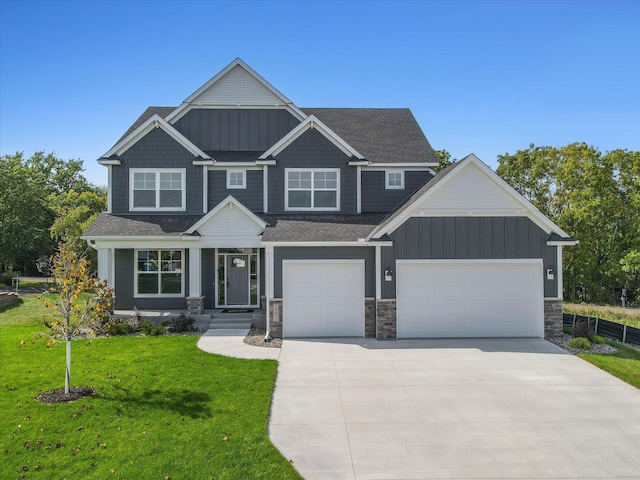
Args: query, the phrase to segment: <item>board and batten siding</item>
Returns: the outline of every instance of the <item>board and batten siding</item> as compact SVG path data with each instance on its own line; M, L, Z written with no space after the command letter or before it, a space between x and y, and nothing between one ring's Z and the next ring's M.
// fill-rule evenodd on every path
M375 297L375 247L276 247L274 250L274 298L282 298L282 260L342 260L363 259L365 262L365 297Z
M129 169L134 168L184 168L186 172L186 212L159 212L152 210L147 213L159 214L168 213L173 215L188 214L202 214L202 167L192 165L194 156L159 127L152 130L124 153L120 155L121 165L112 167L111 201L113 214L124 214L129 213L129 196L130 192L129 181ZM135 214L142 214L146 212L136 211Z
M357 172L356 167L347 165L349 158L330 141L315 129L309 129L290 145L276 156L276 166L270 166L268 170L269 194L268 211L272 214L285 213L285 203L284 199L285 191L285 168L340 168L340 212L332 211L328 213L357 213ZM315 212L300 212L303 213L324 213L319 210Z
M263 172L260 170L246 170L246 189L226 189L227 174L227 170L210 170L208 173L208 210L212 209L228 196L231 195L246 207L253 212L263 212Z
M136 273L134 259L135 251L132 249L115 249L115 283L117 286L117 294L115 297L115 304L114 308L117 310L133 310L134 306L140 309L167 309L186 310L187 306L186 297L189 291L188 256L188 249L184 250L183 267L183 272L185 289L183 297L159 297L134 298L135 278Z
M556 247L545 245L548 234L526 217L415 217L411 218L390 235L394 243L393 247L383 247L381 270L384 279L384 270L388 267L395 270L395 261L407 259L526 259L539 258L543 259L544 270L552 267L556 269ZM395 298L396 287L394 274L392 281L382 281L382 298ZM554 280L544 280L544 297L557 297L557 273Z
M257 151L261 153L268 149L290 131L299 124L298 120L286 110L280 109L193 109L188 112L173 125L176 129L204 151Z
M368 213L389 212L393 211L396 207L434 176L429 171L405 171L405 189L385 189L385 171L367 171L363 170L361 175L362 213Z

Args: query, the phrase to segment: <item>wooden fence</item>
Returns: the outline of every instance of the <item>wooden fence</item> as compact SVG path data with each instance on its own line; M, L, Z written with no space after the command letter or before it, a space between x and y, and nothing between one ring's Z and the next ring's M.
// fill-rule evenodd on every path
M574 323L587 322L591 330L597 335L619 342L633 345L640 346L640 329L623 324L613 322L595 317L588 317L566 313L563 313L563 325L573 327Z

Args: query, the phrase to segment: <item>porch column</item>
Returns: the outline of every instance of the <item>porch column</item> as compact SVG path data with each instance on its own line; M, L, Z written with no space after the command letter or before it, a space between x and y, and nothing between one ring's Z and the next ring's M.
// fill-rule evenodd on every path
M113 249L109 248L97 248L98 260L98 277L103 280L106 280L108 287L113 288L113 270L112 266L113 254Z
M201 294L201 248L189 248L189 295L186 300L188 308L190 314L195 315L202 314L204 309L204 298Z

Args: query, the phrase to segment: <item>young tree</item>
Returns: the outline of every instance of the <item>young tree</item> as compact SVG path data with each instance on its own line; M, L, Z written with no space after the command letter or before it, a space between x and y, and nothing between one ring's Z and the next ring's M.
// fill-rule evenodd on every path
M74 242L67 241L59 244L58 251L51 259L51 270L55 284L50 294L39 296L47 308L51 308L60 319L50 323L45 321L45 326L49 328L47 348L59 341L65 341L66 347L65 394L69 394L71 371L71 340L77 338L91 337L95 334L96 326L107 318L112 308L112 289L108 288L105 282L89 274L89 265L84 254L80 252Z

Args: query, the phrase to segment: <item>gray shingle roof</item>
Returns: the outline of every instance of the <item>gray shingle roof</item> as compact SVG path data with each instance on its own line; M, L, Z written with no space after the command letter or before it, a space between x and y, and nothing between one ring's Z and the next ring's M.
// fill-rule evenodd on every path
M187 230L200 219L203 215L114 215L103 212L98 217L82 235L89 238L101 237L122 236L178 236Z
M357 215L265 215L261 216L268 224L263 235L262 240L266 242L319 242L342 241L357 241L367 236L378 224L384 218L384 214L361 214Z
M303 108L304 114L313 114L372 163L391 163L440 162L410 110L406 108ZM149 107L133 124L116 143L120 141L141 125L154 114L165 117L174 111L176 107ZM219 161L253 161L258 158L251 158L256 152L226 152L232 155L238 154L238 157L223 159L224 152L205 152Z
M302 108L306 114L313 114L353 147L369 161L375 163L433 162L438 165L439 160L410 110L406 108Z

